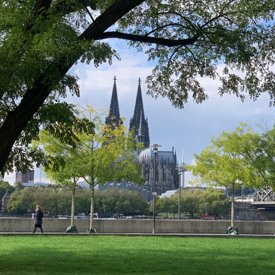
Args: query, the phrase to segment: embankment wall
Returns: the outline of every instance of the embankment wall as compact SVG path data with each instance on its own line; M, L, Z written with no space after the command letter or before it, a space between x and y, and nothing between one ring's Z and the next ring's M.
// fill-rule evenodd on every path
M155 233L185 233L220 234L226 233L226 229L230 224L230 220L172 220L156 219L155 228ZM152 233L153 221L149 219L94 219L94 227L98 233ZM275 221L236 221L235 224L240 230L241 234L275 234ZM31 232L34 224L34 219L30 218L6 218L2 217L0 220L0 232ZM43 227L45 232L65 232L66 228L70 225L70 219L44 218L43 221ZM89 224L89 219L77 219L75 222L79 232L88 232Z

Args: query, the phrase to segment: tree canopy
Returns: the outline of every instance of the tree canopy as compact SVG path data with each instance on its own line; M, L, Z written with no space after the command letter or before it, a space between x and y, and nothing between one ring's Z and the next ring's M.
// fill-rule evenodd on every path
M189 97L200 103L207 98L201 79L207 77L221 81L219 92L234 94L243 99L247 95L255 100L262 93L269 93L271 106L275 104L274 87L274 18L275 4L273 0L213 0L191 1L169 0L88 0L81 1L63 0L29 0L23 1L5 0L0 3L0 156L0 170L4 172L24 163L30 164L36 156L35 152L31 152L28 145L33 138L37 137L41 125L47 128L55 121L60 121L69 126L74 120L74 114L71 106L62 101L68 92L80 96L76 76L70 76L67 71L78 61L90 63L95 66L105 62L111 63L113 58L120 56L110 45L111 38L129 41L130 45L140 50L144 49L149 59L157 60L156 66L148 80L149 93L153 96L167 96L175 106L182 107Z
M0 199L2 199L2 198L6 192L12 193L12 192L16 189L7 182L0 179Z
M224 132L217 138L213 139L211 145L206 148L199 154L195 156L195 164L187 168L192 171L194 175L201 177L204 183L208 183L221 186L228 186L235 183L241 183L248 187L274 186L274 166L275 162L274 143L274 127L262 134L255 133L247 124L242 124L232 132Z
M274 128L261 135L252 131L252 129L245 124L242 124L232 132L224 132L219 137L212 140L212 144L202 151L200 155L195 155L195 165L189 167L193 174L200 177L204 183L208 183L220 186L230 187L232 188L231 213L231 227L234 228L234 198L236 187L242 185L246 187L252 187L257 188L265 186L274 186L274 170L269 168L274 166L275 162L274 145Z

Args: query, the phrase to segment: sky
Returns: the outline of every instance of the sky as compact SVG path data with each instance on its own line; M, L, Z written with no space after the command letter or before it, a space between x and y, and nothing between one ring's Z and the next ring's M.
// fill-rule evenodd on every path
M106 64L100 66L96 68L91 64L78 64L73 67L70 72L78 75L80 88L80 98L68 96L67 101L84 107L90 105L100 112L104 112L107 115L110 103L114 76L117 78L117 87L120 115L125 118L124 126L129 127L129 120L133 115L136 96L138 85L138 79L141 78L141 85L145 115L148 119L151 144L157 144L161 145L160 150L171 150L173 146L177 152L178 162L183 162L189 164L193 163L194 154L199 154L202 149L209 145L213 137L217 137L224 131L232 131L242 122L249 123L255 131L260 131L260 127L271 128L275 123L275 107L269 107L269 98L266 96L261 96L255 101L246 99L244 103L234 96L227 95L220 97L217 93L219 84L215 81L207 79L203 79L204 85L209 96L208 100L200 104L195 103L190 100L183 109L178 109L172 106L168 99L164 98L153 99L152 97L146 94L147 89L145 81L147 76L150 74L154 64L152 62L148 62L146 56L142 53L116 42L113 45L120 55L121 61L114 59L112 65ZM35 172L35 181L46 180L37 169ZM14 182L14 175L10 175L4 179ZM186 183L192 178L190 174L186 173Z

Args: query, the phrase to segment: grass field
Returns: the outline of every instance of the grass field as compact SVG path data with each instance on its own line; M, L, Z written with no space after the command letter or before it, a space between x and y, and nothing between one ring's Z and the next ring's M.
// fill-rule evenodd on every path
M35 236L0 236L0 274L127 274L246 274L275 274L275 239L232 238L166 237L147 236L141 237L103 236L49 236L37 235Z

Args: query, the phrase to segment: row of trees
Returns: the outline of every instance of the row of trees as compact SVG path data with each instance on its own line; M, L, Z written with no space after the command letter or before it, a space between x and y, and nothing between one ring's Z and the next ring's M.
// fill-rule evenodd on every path
M50 188L26 188L14 191L11 195L7 207L8 213L23 215L33 213L36 205L38 204L43 207L43 211L50 216L65 215L70 215L71 201L71 191L67 188L54 187ZM129 190L109 189L104 191L96 190L95 211L104 217L111 217L116 214L129 215L138 215L136 214L144 215L148 214L149 209L149 205L139 193ZM90 194L89 190L81 189L77 189L75 195L75 213L86 213L88 216L90 201Z
M220 218L228 216L229 210L229 203L223 191L216 189L211 188L205 189L192 188L188 189L181 190L181 213L185 216L192 218L199 218L205 215L211 215L217 218ZM157 200L156 205L157 212L160 213L166 217L170 217L172 215L174 218L178 213L178 204L179 196L178 192L170 198L162 198Z
M36 205L40 204L45 212L50 216L65 215L70 215L71 197L71 191L67 188L59 188L58 186L49 188L30 188L18 189L12 193L7 207L8 213L11 214L23 215L33 213ZM150 215L151 211L149 203L137 192L126 190L120 190L116 188L110 188L104 191L98 190L95 191L96 196L95 203L95 211L102 217L110 217L122 215ZM228 214L228 201L222 191L217 189L182 189L181 211L184 215L191 218L200 217L204 215L212 215L216 217L223 217ZM176 217L178 210L178 193L169 198L158 198L156 202L156 212L163 217ZM81 189L76 189L75 200L75 212L88 214L90 194L89 190Z

